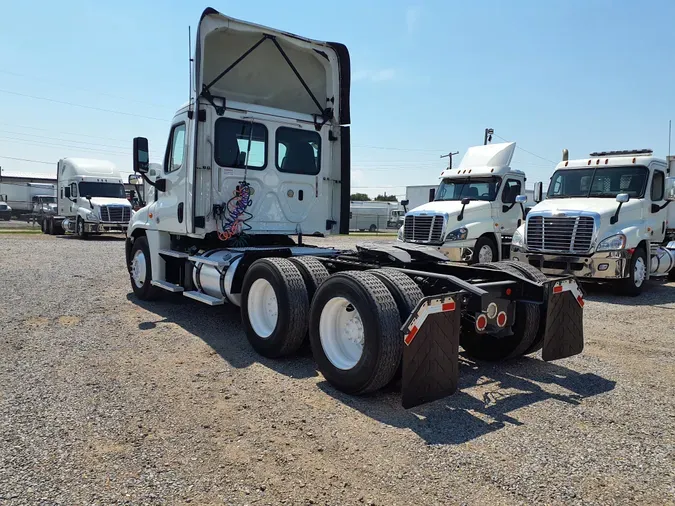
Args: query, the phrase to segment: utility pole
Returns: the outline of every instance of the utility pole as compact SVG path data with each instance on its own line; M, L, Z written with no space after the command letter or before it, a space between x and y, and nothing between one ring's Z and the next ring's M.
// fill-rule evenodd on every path
M486 145L492 140L492 136L494 133L494 129L490 128L486 128L485 130L484 139L484 145Z
M449 162L448 169L452 169L452 164L453 156L459 153L457 152L453 152L455 153L449 152L448 154L442 155L439 157L442 158L449 157Z

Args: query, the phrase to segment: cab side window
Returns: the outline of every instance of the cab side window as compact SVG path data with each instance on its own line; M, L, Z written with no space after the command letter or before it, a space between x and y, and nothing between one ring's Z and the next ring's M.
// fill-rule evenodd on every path
M78 192L77 185L76 183L71 183L70 188L70 190L71 198L75 198L78 196Z
M657 170L654 173L652 181L651 192L651 201L659 201L663 200L664 196L665 188L665 174L662 172Z
M184 122L173 127L170 138L167 154L165 160L164 168L166 173L173 172L180 169L183 165L184 160L185 142L186 126Z
M502 195L502 202L508 204L515 203L517 196L521 194L521 183L519 180L509 179L504 186L504 189Z

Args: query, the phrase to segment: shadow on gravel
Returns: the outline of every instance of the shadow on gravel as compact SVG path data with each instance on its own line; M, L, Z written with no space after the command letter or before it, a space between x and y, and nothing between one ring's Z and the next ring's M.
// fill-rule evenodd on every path
M109 235L89 236L85 239L81 239L75 235L59 235L55 238L65 240L87 241L94 242L109 242L107 241L118 242L126 240L126 235Z
M251 347L246 338L241 324L239 308L230 305L210 307L197 302L187 301L184 296L168 294L160 300L148 302L138 300L132 293L127 293L127 300L159 316L157 320L143 322L139 324L139 330L161 329L164 323L173 323L201 339L234 368L245 368L254 363L259 363L279 373L292 378L308 378L318 376L308 345L303 347L296 356L285 359L271 360L258 355Z
M666 283L659 281L650 280L645 286L642 293L638 296L634 297L617 295L616 287L610 284L583 284L587 300L610 304L630 306L644 306L657 307L669 310L675 310L675 308L665 306L665 304L671 304L675 303L675 282Z
M380 422L400 428L407 428L415 432L429 444L460 444L480 437L510 425L519 426L524 423L508 413L544 400L555 400L576 406L585 398L611 391L616 383L591 373L582 374L561 366L536 359L526 358L503 364L477 363L461 357L459 389L453 396L409 410L403 409L400 404L400 393L397 387L392 387L389 391L366 397L355 397L344 394L336 390L326 382L319 383L319 388L348 406ZM479 391L471 395L466 391L474 388Z

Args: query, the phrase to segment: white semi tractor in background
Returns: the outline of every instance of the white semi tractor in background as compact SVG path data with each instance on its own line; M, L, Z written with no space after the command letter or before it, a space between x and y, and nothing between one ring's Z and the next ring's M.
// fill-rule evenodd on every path
M185 303L239 306L246 335L254 350L269 358L291 355L309 338L316 363L327 381L342 391L355 395L375 391L402 374L402 405L409 407L451 394L457 389L459 344L474 357L499 361L540 350L545 361L576 355L583 349L582 310L579 288L572 275L541 281L539 271L526 264L495 263L483 268L449 263L436 249L414 244L362 244L353 252L304 245L303 236L348 233L350 201L350 58L343 44L316 41L230 18L208 8L199 21L195 46L193 91L188 104L178 110L171 124L163 167L155 179L149 178L148 139L136 137L133 144L134 172L142 175L155 190L154 197L130 219L125 250L131 288L138 299L149 300L168 292L184 296ZM522 187L525 177L514 173Z
M103 160L72 158L64 158L57 162L57 183L58 191L56 214L43 215L42 229L45 234L73 233L84 239L90 234L98 234L110 232L125 232L133 213L132 206L126 196L123 180L117 168L111 162Z
M649 277L666 277L675 280L675 202L675 157L670 156L665 160L653 156L652 150L595 152L583 159L569 160L566 149L550 181L546 200L537 204L528 214L526 222L520 225L512 240L511 247L511 259L534 266L550 275L573 274L579 279L586 281L613 282L623 294L639 295Z
M511 239L517 228L523 223L526 212L525 173L510 167L516 144L511 142L477 146L469 148L458 166L444 170L441 174L441 182L437 189L427 189L426 194L431 201L408 211L398 234L398 241L434 246L449 260L466 262L472 264L493 262L508 258Z

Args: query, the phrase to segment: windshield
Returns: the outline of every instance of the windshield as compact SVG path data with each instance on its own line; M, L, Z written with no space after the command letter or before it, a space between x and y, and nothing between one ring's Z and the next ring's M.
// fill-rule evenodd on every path
M79 185L79 192L80 196L85 197L89 196L94 197L121 198L127 199L123 184L116 183L80 182Z
M458 201L466 197L473 200L494 201L498 192L501 179L498 177L477 177L475 178L460 178L444 179L441 183L436 196L435 201Z
M549 198L591 197L614 198L621 193L626 193L632 198L643 198L649 173L647 168L643 166L627 166L625 167L600 167L584 169L568 169L556 171L552 177L547 196Z

